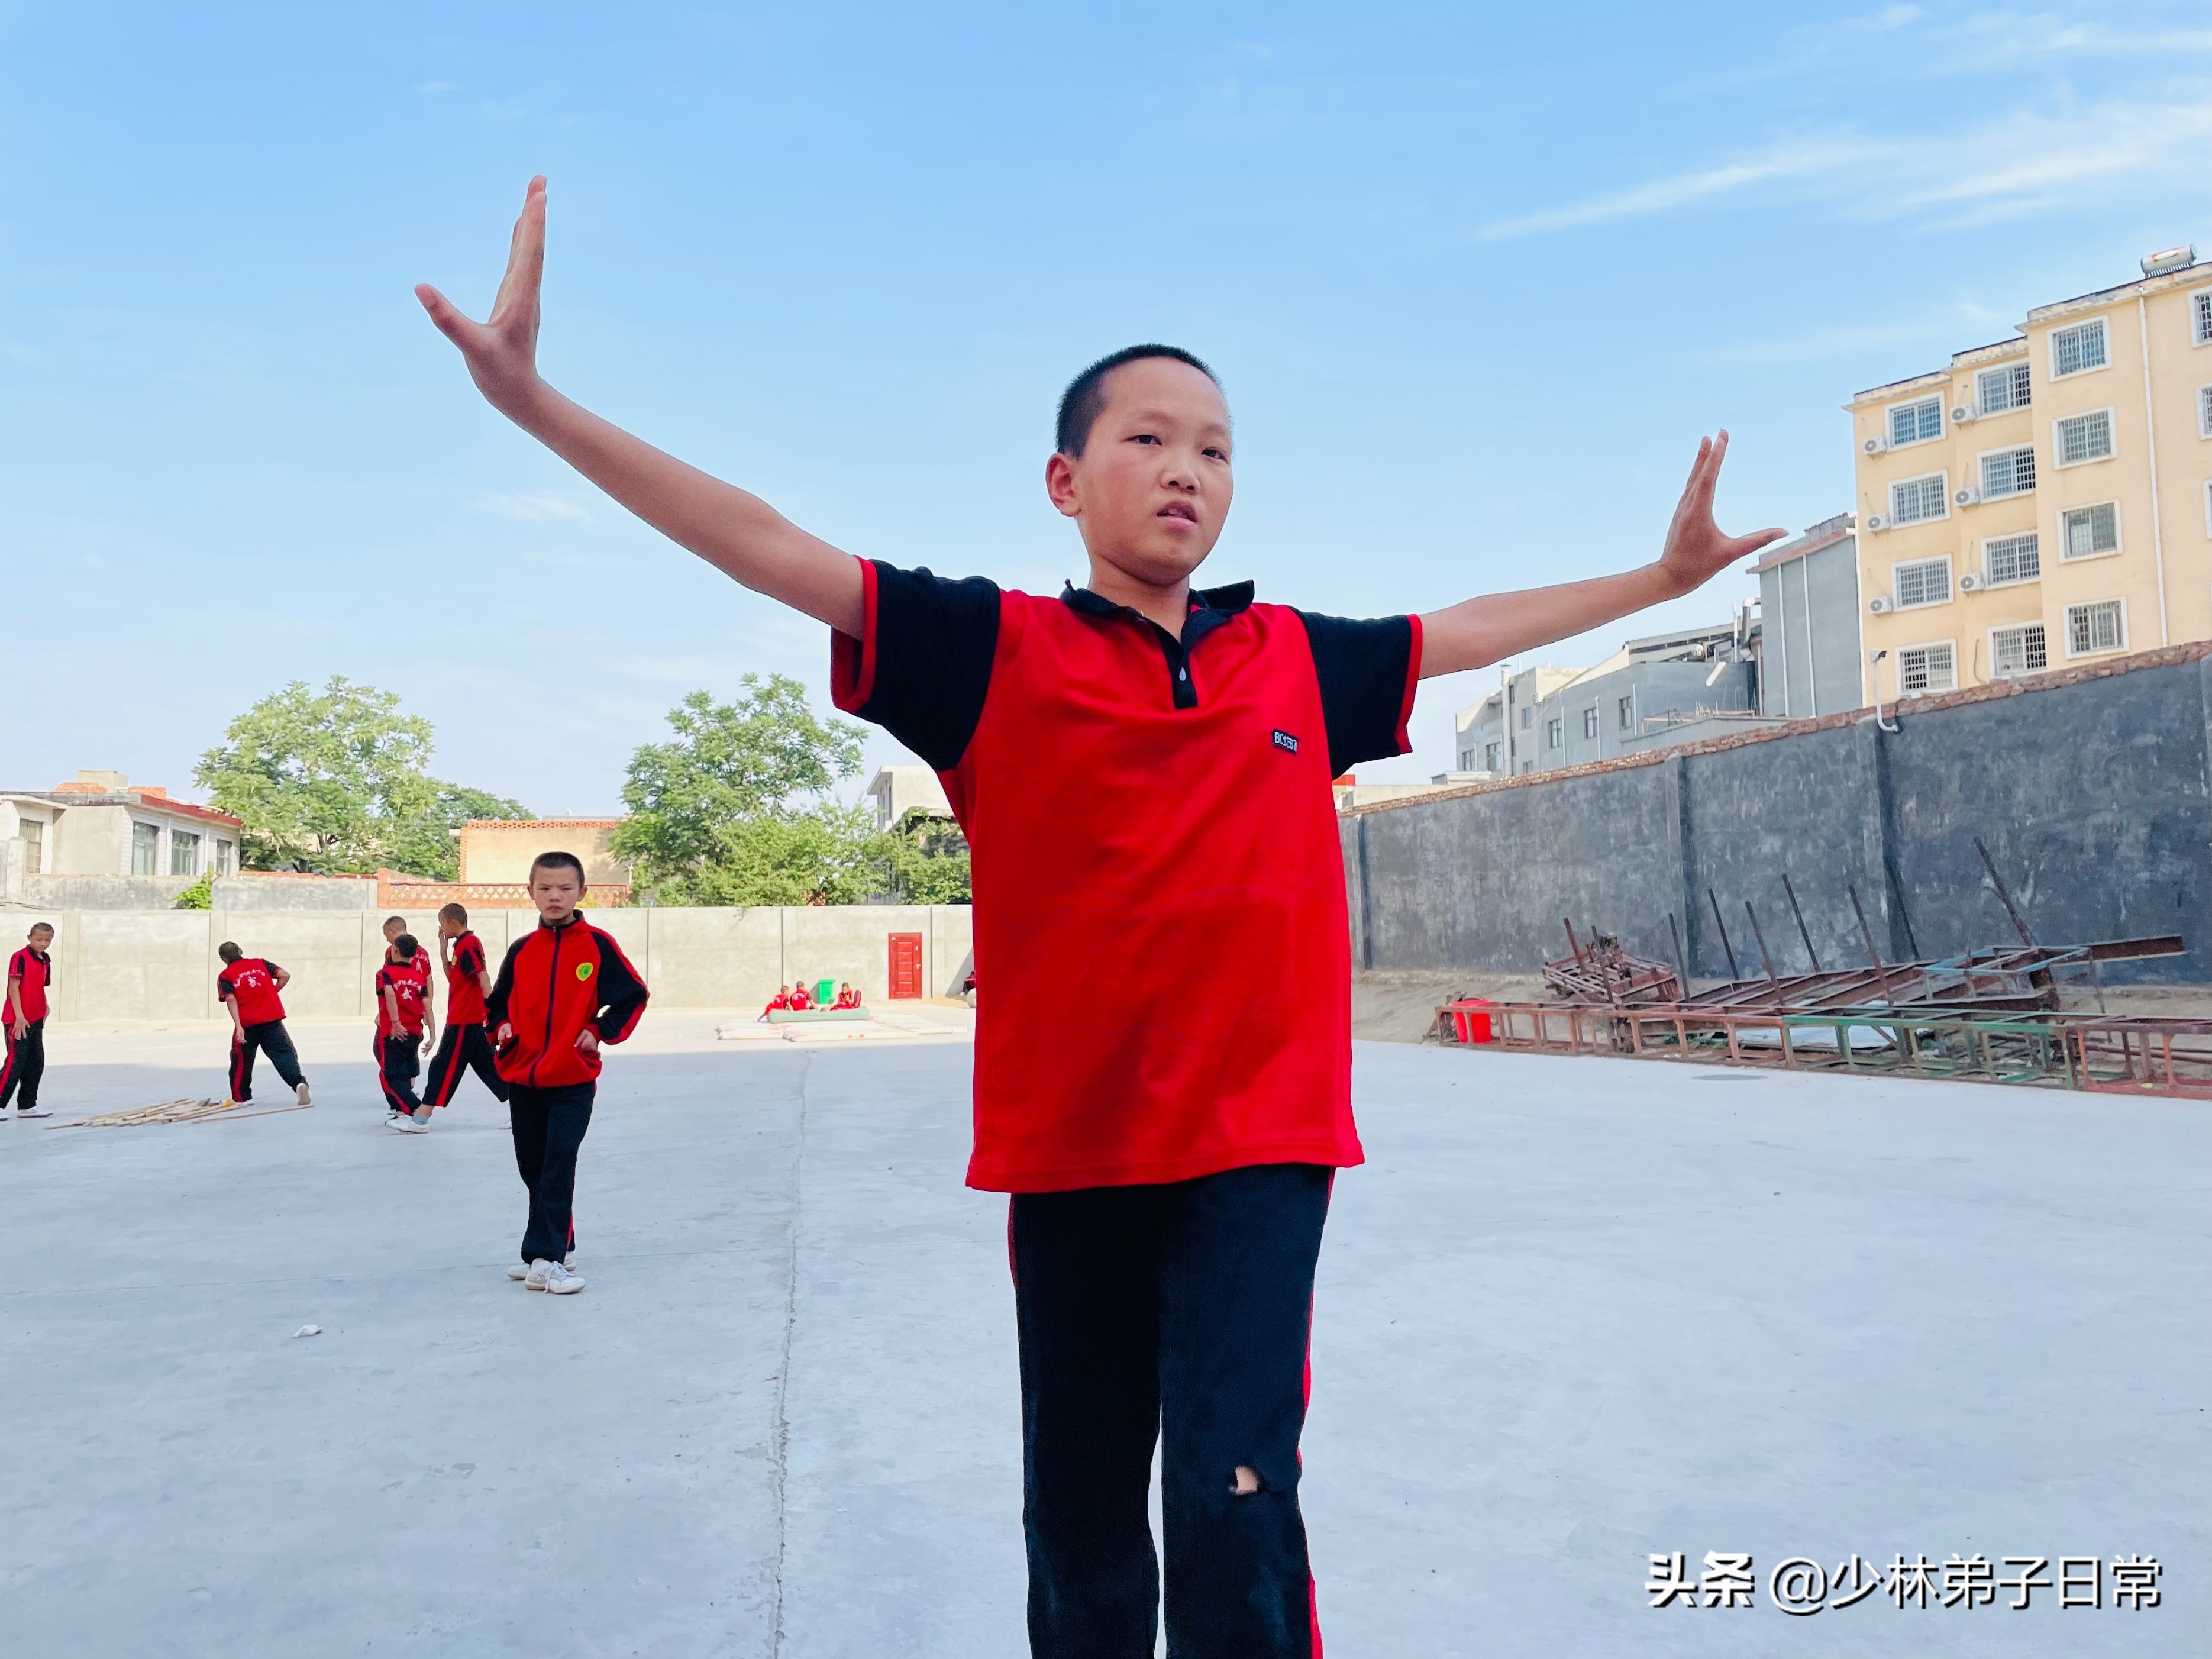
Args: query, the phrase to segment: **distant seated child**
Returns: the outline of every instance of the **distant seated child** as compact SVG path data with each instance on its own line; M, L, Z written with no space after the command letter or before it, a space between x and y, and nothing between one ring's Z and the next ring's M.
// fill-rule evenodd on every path
M848 982L842 982L833 1006L836 1009L853 1009L860 1007L861 1004L860 994Z
M773 1012L790 1009L793 1005L791 987L787 986L780 986L774 998L766 1005L759 1019L765 1022Z
M816 1006L808 983L803 981L794 986L792 992L789 1006L793 1012L811 1011Z

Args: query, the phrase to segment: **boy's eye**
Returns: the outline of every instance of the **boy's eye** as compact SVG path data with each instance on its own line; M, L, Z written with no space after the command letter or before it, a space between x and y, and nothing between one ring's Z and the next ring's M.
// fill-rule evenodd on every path
M1149 434L1139 434L1132 435L1131 441L1141 444L1158 445L1160 441L1156 435Z
M1229 459L1226 452L1217 447L1209 447L1202 453L1209 459L1226 462Z

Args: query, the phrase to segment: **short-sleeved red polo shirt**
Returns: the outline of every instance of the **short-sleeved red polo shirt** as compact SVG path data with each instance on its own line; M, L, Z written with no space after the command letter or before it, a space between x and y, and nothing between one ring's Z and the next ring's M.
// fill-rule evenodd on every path
M34 1024L46 1018L49 1012L48 989L52 979L51 955L33 951L27 945L15 951L8 963L7 980L20 981L19 1001L25 1019ZM0 985L0 1018L13 1020L13 1012L4 1003L5 988Z
M990 988L978 1012L971 1186L1017 1192L1180 1181L1241 1166L1296 1161L1344 1167L1364 1161L1350 1106L1349 953L1346 888L1330 781L1356 762L1403 752L1419 660L1417 617L1355 623L1254 602L1249 584L1194 592L1181 637L1085 589L1050 599L864 562L864 637L833 636L833 691L839 707L884 725L938 771L972 851L975 969Z
M486 961L482 943L473 931L465 931L453 941L450 963L447 969L447 1022L453 1025L485 1023L486 1012L483 984L479 975L485 971Z
M217 978L218 996L234 1001L241 1024L250 1026L284 1019L285 1012L273 978L276 965L263 959L244 958L228 965Z
M380 1041L398 1034L419 1036L423 1030L428 980L419 951L416 960L389 963L379 969L374 981L377 1036ZM388 988L398 1005L399 1024L396 1034L392 1027L390 1006L385 994Z

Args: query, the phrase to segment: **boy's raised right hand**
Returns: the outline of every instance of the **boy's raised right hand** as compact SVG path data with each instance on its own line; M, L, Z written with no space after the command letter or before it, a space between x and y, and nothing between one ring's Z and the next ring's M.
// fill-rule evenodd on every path
M690 466L584 409L550 387L539 376L536 360L546 218L545 179L532 178L512 238L508 264L488 321L476 323L428 283L414 290L437 327L459 349L473 381L490 403L637 516L739 582L856 638L865 630L863 579L859 561L793 525L757 496Z

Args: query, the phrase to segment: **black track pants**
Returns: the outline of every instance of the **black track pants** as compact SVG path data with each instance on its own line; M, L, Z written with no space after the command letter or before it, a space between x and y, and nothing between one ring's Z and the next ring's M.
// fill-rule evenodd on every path
M430 1063L422 1097L424 1103L436 1108L448 1105L464 1073L472 1069L495 1099L505 1102L509 1097L509 1086L497 1073L492 1048L483 1023L448 1023Z
M596 1084L586 1082L546 1088L512 1085L508 1103L518 1170L530 1195L528 1219L521 1246L522 1261L561 1261L574 1249L573 1194L578 1152L591 1121Z
M272 1021L243 1026L242 1039L234 1039L230 1053L229 1087L232 1100L246 1101L252 1097L252 1083L256 1052L264 1054L287 1086L295 1089L304 1081L294 1044L282 1021Z
M393 1112L412 1114L422 1103L415 1089L413 1079L420 1072L420 1032L395 1034L379 1039L380 1082L386 1103Z
M36 1108L45 1062L43 1042L44 1019L27 1022L27 1035L18 1039L13 1018L6 1014L4 1002L0 1002L0 1023L5 1025L5 1059L0 1059L0 1111L5 1111L12 1103L27 1111Z
M1161 1578L1146 1507L1156 1435L1161 1449L1169 1659L1312 1659L1320 1644L1297 1490L1314 1273L1334 1172L1319 1165L1286 1164L1243 1168L1183 1182L1015 1195L1009 1212L1023 1395L1029 1635L1036 1659L1151 1659ZM1257 1474L1259 1491L1237 1495L1239 1467Z

